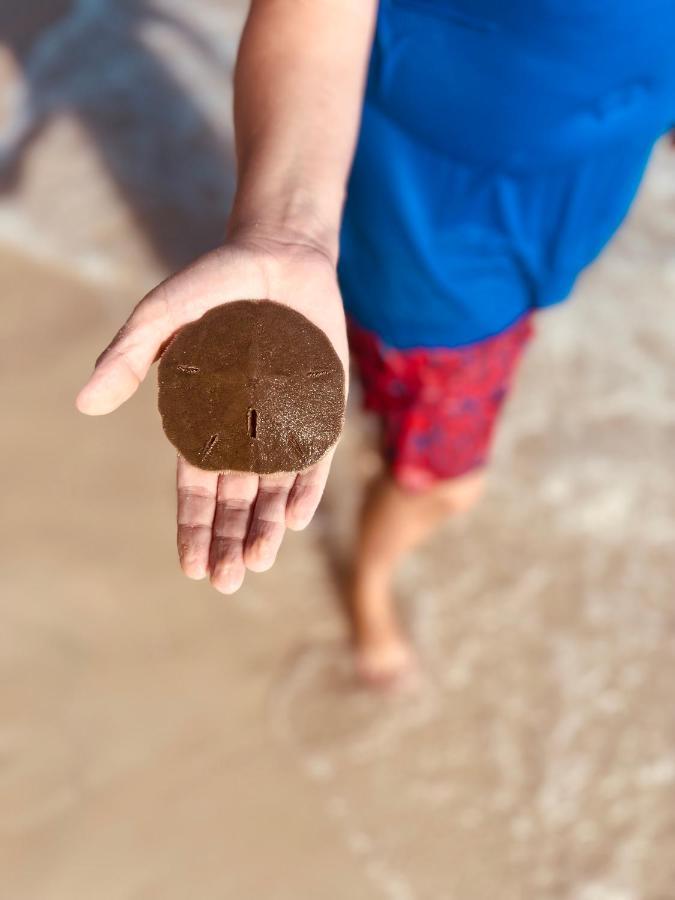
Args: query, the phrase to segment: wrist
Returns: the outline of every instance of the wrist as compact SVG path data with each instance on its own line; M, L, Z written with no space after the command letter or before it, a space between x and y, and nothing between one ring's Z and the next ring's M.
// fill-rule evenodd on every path
M238 190L227 225L227 236L229 240L240 241L256 244L280 244L302 247L319 253L327 258L334 267L337 263L340 219L342 202L320 205L315 195L305 189L294 189L275 196L251 196L251 192Z

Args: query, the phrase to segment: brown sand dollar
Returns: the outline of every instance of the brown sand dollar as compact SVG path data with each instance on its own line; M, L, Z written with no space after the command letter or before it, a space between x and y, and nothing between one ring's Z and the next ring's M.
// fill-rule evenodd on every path
M159 365L159 407L166 436L189 462L202 469L225 471L251 471L261 474L302 471L319 460L336 442L342 429L345 403L345 378L342 363L325 333L298 312L281 303L264 300L244 300L227 303L210 310L202 318L181 328L164 352Z

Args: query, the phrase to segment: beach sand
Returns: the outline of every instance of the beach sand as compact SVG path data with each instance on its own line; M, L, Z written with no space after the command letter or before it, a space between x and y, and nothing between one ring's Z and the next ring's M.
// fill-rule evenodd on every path
M0 70L6 101L0 109L0 148L6 191L0 200L2 477L0 555L0 896L4 900L371 900L671 900L675 895L675 483L675 151L661 144L630 221L566 306L543 314L500 430L487 497L467 519L452 523L400 573L400 603L423 659L424 679L417 692L384 698L358 688L353 679L340 604L339 574L347 559L359 495L375 464L371 423L359 412L356 388L324 504L310 530L288 536L273 571L248 577L240 594L230 598L180 577L174 550L173 452L159 425L154 374L130 403L110 417L86 420L73 409L76 390L129 309L157 279L218 239L231 193L230 76L243 5L203 1L160 4L183 24L156 20L145 4L80 3L70 14L36 25L39 53L5 53ZM17 137L26 108L41 123L23 143Z

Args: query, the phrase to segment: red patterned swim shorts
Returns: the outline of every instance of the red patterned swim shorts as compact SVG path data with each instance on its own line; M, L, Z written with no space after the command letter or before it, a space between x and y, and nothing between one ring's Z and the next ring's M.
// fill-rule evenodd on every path
M467 346L452 348L418 348L402 350L386 347L376 335L349 321L349 342L363 384L365 408L376 412L382 421L384 453L394 478L406 489L423 490L438 481L458 477L486 464L495 424L523 350L533 332L531 317L527 315L498 335Z

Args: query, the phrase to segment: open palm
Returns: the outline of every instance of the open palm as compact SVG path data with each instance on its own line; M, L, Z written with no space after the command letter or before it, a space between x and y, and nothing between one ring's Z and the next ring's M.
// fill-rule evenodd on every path
M348 356L343 309L332 261L320 251L302 244L268 241L263 244L233 241L206 255L150 292L139 304L97 361L95 370L76 398L79 411L91 415L107 414L117 408L133 394L174 333L215 306L239 299L270 299L285 303L306 316L329 336L348 374ZM286 528L303 529L311 520L323 492L332 457L332 451L304 472L259 476L252 473L222 473L199 470L178 455L177 490L178 551L182 569L189 578L201 579L208 574L214 586L223 593L232 593L242 585L246 569L263 572L273 564Z

